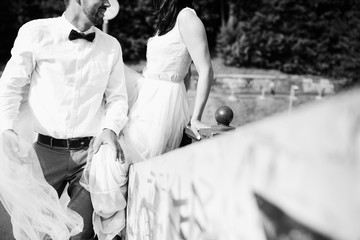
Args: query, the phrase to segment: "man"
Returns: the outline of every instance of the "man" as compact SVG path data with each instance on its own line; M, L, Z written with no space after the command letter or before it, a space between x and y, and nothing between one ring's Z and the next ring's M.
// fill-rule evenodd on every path
M14 128L14 122L17 117L23 88L30 83L30 91L28 100L30 108L34 116L34 130L38 135L38 139L34 146L46 179L57 191L60 197L67 183L70 200L69 207L80 214L84 220L84 231L71 239L93 239L94 235L92 223L92 214L93 210L89 194L79 183L86 160L90 142L93 136L98 136L94 141L94 151L96 152L102 144L108 144L114 151L114 160L120 156L121 149L117 137L127 120L127 114L128 106L121 47L117 40L99 30L95 25L102 25L104 13L110 5L109 0L65 0L66 9L63 15L57 18L35 20L27 23L21 27L12 50L12 56L3 73L0 83L0 116L2 132L5 140L13 147L9 148L15 155L18 150L18 136Z

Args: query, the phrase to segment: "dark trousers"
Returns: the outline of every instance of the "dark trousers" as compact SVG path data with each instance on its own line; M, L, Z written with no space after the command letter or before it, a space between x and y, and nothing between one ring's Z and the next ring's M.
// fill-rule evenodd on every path
M78 183L80 179L87 160L88 147L78 150L69 150L64 148L52 147L36 142L34 147L45 177L49 184L55 188L60 197L63 192L65 187L69 183L67 190L70 200L68 207L81 215L84 221L84 228L82 232L70 239L72 240L90 240L95 239L92 222L93 207L91 201L89 192Z

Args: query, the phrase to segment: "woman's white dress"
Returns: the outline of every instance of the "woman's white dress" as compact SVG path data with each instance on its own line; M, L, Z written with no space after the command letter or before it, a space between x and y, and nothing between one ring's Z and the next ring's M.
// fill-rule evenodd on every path
M160 36L156 35L148 40L147 47L147 58L146 65L143 71L143 78L133 79L127 79L127 82L135 80L137 89L137 98L130 110L128 123L124 129L125 140L130 142L137 149L144 159L148 159L159 155L179 147L184 129L188 123L190 118L189 110L184 82L184 79L188 72L191 62L191 58L186 46L181 37L177 20L173 29L164 35ZM192 11L195 15L195 10L188 8L184 8L179 14L183 11Z
M80 183L90 192L94 208L93 221L95 232L100 240L110 240L125 227L125 218L127 183L127 176L129 164L139 162L159 155L179 147L184 129L190 118L184 79L188 72L191 62L191 57L181 37L177 21L173 29L163 36L154 36L148 40L147 49L147 62L142 76L129 68L125 67L129 105L129 119L120 138L120 143L127 161L123 164L112 159L113 154L111 149L105 145L101 146L99 152L89 158ZM186 8L181 11L190 11L195 14L194 9Z

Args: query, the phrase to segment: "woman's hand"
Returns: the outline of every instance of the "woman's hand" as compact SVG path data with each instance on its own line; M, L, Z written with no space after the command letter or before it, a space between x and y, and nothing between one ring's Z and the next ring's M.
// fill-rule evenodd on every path
M201 122L200 120L196 119L192 119L190 123L191 125L190 127L196 137L197 140L200 140L201 139L201 135L199 134L199 130L202 129L210 128L211 127Z

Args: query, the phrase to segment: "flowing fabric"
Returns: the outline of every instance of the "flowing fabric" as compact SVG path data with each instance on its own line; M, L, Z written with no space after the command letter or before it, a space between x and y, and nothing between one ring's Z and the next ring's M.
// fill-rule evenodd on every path
M102 145L97 153L93 154L90 150L86 165L80 183L90 194L94 210L93 217L93 221L94 231L99 240L109 240L118 235L125 226L126 222L126 207L128 172L130 164L145 160L140 154L136 148L134 148L129 139L125 139L124 134L118 139L125 156L125 164L115 160L113 151L106 145ZM131 69L125 66L125 71L129 109L131 109L137 100L138 95L141 84L142 75Z
M129 111L131 110L135 103L137 99L142 80L142 75L130 68L125 65L124 66L125 77L127 90L128 99Z
M20 108L20 114L15 128L19 136L19 151L17 155L10 155L5 149L9 143L0 136L0 200L11 217L14 237L18 240L41 240L49 237L54 240L61 240L68 239L82 231L83 227L83 221L80 215L66 207L61 205L56 190L46 182L36 154L31 145L34 139L34 135L31 127L32 117L27 102L23 102Z
M189 120L188 113L188 104L187 104L185 87L183 83L176 83L159 80L144 79L136 101L129 114L129 120L124 129L124 134L132 145L134 146L144 159L148 159L170 151L179 147L183 131Z
M125 156L129 156L124 163L114 159L114 151L107 145L102 145L96 154L89 154L86 167L85 167L82 178L80 181L81 185L90 192L92 203L94 208L93 219L94 230L99 240L110 240L121 232L121 230L125 227L126 201L129 161L135 161L142 157L136 154L136 150L126 143L123 136L122 136L119 141Z

